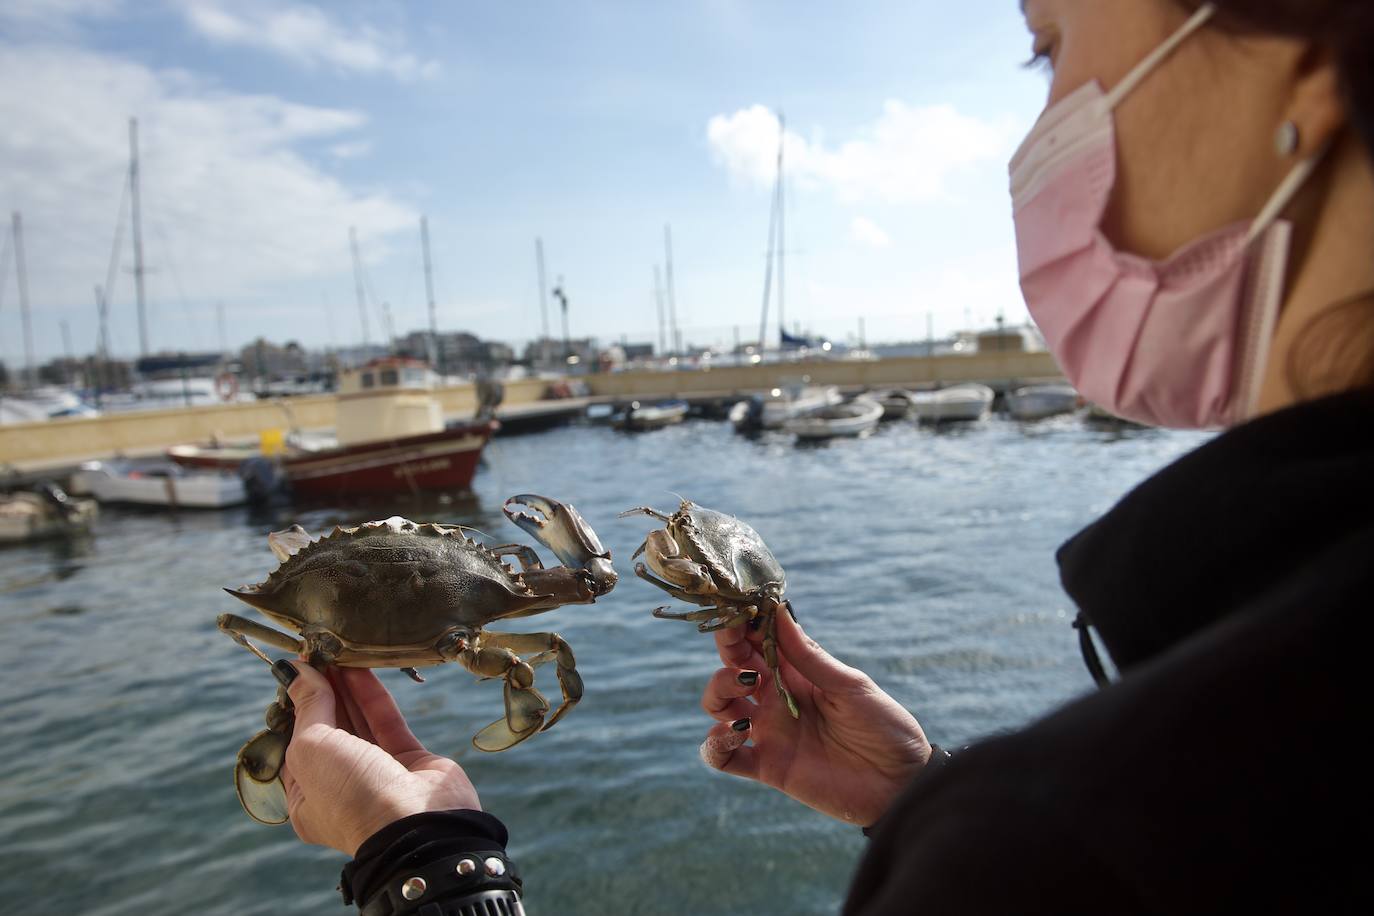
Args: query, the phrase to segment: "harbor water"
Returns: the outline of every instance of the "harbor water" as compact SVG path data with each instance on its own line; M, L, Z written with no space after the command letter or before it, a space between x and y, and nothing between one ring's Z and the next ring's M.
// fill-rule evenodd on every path
M1095 431L1070 417L1025 426L996 419L938 431L901 423L862 439L801 448L783 434L737 437L724 422L696 421L639 436L585 425L493 441L470 494L446 500L394 501L361 506L189 513L104 511L91 539L0 550L0 885L0 910L38 914L292 914L345 912L335 889L343 855L299 843L289 827L258 826L238 806L230 772L237 748L258 729L276 686L265 666L215 630L215 616L228 610L254 615L220 589L261 580L275 564L264 535L298 521L313 533L390 515L474 526L498 542L531 541L499 511L506 496L527 491L574 503L612 551L622 578L616 590L594 605L564 607L509 628L557 631L575 647L586 698L552 729L500 755L476 752L469 737L500 713L500 689L453 666L428 669L422 685L395 671L380 672L423 742L466 766L487 808L508 823L532 914L834 913L865 842L858 829L827 819L773 791L705 769L696 752L709 721L699 708L700 690L717 663L711 639L684 623L650 618L666 596L634 577L630 557L653 522L615 513L644 503L671 511L679 494L750 521L788 570L788 592L807 631L842 659L865 670L917 715L934 741L954 745L1027 723L1091 688L1070 624L1074 611L1058 584L1054 548L1151 473L1204 440L1199 434ZM553 671L544 668L539 681L555 698Z

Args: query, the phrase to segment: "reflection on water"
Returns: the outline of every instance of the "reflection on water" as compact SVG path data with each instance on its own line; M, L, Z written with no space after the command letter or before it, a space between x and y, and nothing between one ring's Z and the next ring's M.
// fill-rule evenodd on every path
M1 900L43 900L37 911L109 915L177 912L185 905L207 914L343 912L333 889L343 857L298 843L289 829L256 826L239 809L230 778L234 753L259 727L276 685L264 667L215 630L214 617L224 610L252 614L219 589L261 579L275 564L264 535L297 522L314 533L393 515L474 527L497 541L531 542L500 511L506 496L540 492L575 504L614 554L623 578L597 605L559 608L518 629L559 631L575 649L587 696L558 726L499 756L472 751L470 736L501 713L500 690L450 665L415 685L398 672L381 672L423 741L467 766L488 808L508 822L535 913L835 912L863 842L857 831L822 818L766 789L706 771L695 754L707 722L698 707L700 689L715 664L710 640L679 624L650 618L662 594L629 574L629 555L647 532L644 518L617 519L616 513L637 504L673 508L675 492L750 521L789 570L789 593L809 631L842 658L865 669L919 716L936 740L956 743L1025 722L1087 688L1052 559L1053 548L1151 472L1203 438L1138 430L1096 432L1063 418L1024 426L998 420L932 429L890 424L864 439L800 449L784 434L737 437L726 423L697 421L634 437L586 426L491 442L472 494L454 498L180 514L105 510L91 539L0 550L0 709Z

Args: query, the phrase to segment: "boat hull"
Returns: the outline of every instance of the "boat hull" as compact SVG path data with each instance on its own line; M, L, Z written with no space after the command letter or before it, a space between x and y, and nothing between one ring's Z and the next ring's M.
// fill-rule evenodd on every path
M974 384L953 386L938 391L913 393L911 414L920 422L927 423L962 422L977 422L987 415L995 395L990 387Z
M313 453L289 456L283 460L283 470L294 494L307 497L324 497L354 495L378 495L427 491L452 491L470 488L482 451L493 430L492 423L476 423L424 435L357 445Z
M1008 394L1006 400L1008 413L1017 420L1038 420L1076 411L1080 405L1078 393L1073 388L1065 386L1032 386L1019 389Z

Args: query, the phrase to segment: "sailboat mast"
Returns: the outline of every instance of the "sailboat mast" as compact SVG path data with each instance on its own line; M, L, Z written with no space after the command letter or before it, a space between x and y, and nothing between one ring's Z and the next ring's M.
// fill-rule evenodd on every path
M785 190L784 167L785 127L785 116L779 111L779 143L777 159L777 231L778 311L779 328L785 332L785 266L784 262L785 246ZM781 344L781 333L778 338Z
M664 298L659 265L654 265L653 271L654 275L654 293L657 310L658 328L658 351L660 355L666 351L666 340L664 306Z
M140 356L148 356L149 348L146 315L145 272L141 226L140 175L139 163L138 123L136 118L129 118L130 163L129 172L131 196L132 234L135 264L134 272L139 329Z
M437 333L437 326L436 305L433 284L429 237L427 221L427 216L422 216L420 222L423 257L430 325L430 358L440 376L445 374L442 352L440 351Z
M682 340L677 318L673 275L671 226L665 223L666 281L670 323L672 331L674 355L682 350Z
M366 347L370 346L369 324L367 314L366 300L362 276L361 262L357 240L356 227L350 227L349 234L355 281L356 295L361 319L363 346Z
M34 357L26 265L23 243L22 218L20 212L16 211L12 215L12 230L18 288L24 341L27 384L30 389L36 386L36 371Z
M550 333L546 293L547 287L543 246L541 237L536 237L536 246L537 277L538 281L542 328L542 341L539 351L541 362L547 362L547 348L550 337Z

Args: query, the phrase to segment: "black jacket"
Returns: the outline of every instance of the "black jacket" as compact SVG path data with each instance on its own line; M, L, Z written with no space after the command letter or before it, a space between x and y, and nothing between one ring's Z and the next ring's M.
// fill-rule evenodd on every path
M968 748L943 767L920 775L879 824L851 888L845 914L986 913L1374 912L1369 876L1371 767L1364 756L1371 716L1368 672L1374 597L1374 393L1360 392L1287 409L1228 432L1153 477L1058 552L1063 583L1108 649L1122 679L1024 730Z

